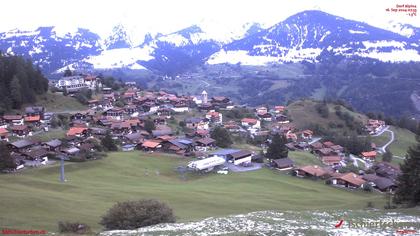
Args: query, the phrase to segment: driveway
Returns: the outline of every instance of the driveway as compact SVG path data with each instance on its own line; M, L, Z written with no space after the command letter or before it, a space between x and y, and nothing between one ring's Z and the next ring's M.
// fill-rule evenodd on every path
M227 166L229 169L229 171L236 172L244 172L257 170L262 168L263 163L252 163L252 166L246 167L241 166L237 166L231 163L226 163L225 166Z

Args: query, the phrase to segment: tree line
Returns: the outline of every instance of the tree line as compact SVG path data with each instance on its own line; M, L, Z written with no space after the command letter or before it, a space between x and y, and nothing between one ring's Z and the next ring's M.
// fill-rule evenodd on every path
M23 104L36 102L36 97L48 91L48 81L44 76L39 68L35 68L31 61L19 56L4 55L0 51L0 112L3 113L12 109L19 109Z

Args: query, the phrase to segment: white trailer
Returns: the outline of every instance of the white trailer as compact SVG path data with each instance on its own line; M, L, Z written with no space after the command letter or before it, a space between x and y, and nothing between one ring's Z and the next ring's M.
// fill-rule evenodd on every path
M215 156L204 159L190 162L187 166L192 169L198 171L210 171L214 169L214 167L219 166L225 164L225 159L219 156Z

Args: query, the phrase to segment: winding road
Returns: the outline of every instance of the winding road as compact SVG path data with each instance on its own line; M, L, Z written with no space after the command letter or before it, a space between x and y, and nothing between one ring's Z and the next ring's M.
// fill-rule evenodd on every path
M395 137L394 132L388 128L390 127L388 126L384 128L381 132L374 136L378 136L381 135L385 132L390 132L391 134L391 138L386 144L381 147L378 148L378 152L383 153L387 152L386 151L386 149L393 141L394 143Z

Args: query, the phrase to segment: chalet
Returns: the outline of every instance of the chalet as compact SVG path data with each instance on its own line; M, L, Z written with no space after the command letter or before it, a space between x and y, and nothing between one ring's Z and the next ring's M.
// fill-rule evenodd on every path
M257 115L263 115L268 113L268 111L267 107L257 107L256 110Z
M330 141L325 141L327 142L323 142L323 146L326 148L332 148L330 147L334 146L336 145L334 143Z
M332 184L335 185L344 187L349 188L361 188L366 182L362 177L358 175L351 172L343 174L337 174L333 177L330 179Z
M9 132L8 130L4 128L0 128L0 141L7 141L5 142L9 141L8 136L9 136Z
M48 155L48 151L46 149L42 148L38 148L34 149L30 149L24 152L22 152L22 155L26 157L26 159L34 161L38 161L45 165L48 160L47 153Z
M144 138L144 136L139 132L135 132L130 134L124 135L123 139L125 143L134 144L141 144L143 142Z
M192 129L199 129L208 130L209 128L208 122L206 121L201 118L195 117L191 117L193 118L189 118L185 119L186 127Z
M250 128L259 129L261 128L260 121L256 119L252 118L244 118L241 120L241 124L243 127Z
M292 169L294 166L294 161L288 158L279 158L281 159L276 159L272 160L272 165L273 167L281 170L285 170Z
M295 169L294 173L299 177L308 177L323 178L327 177L329 174L327 171L320 167L316 165L314 166L306 166L299 168Z
M162 136L172 135L173 133L171 129L160 129L158 130L153 130L152 132L152 136L156 138Z
M7 124L12 125L23 125L24 123L24 119L22 115L5 115L4 114L3 119Z
M40 123L41 119L42 118L38 115L33 115L35 116L25 116L24 118L24 122L29 125L36 125Z
M25 113L27 117L38 116L42 119L45 112L45 108L41 106L33 106L29 107L26 107L25 109Z
M283 113L285 110L285 106L275 106L274 108L274 112L277 113Z
M210 135L210 131L208 130L199 129L195 131L194 136L203 137L201 138L208 137Z
M187 139L171 139L163 143L163 148L167 151L182 155L192 151L194 146L192 141Z
M14 142L10 144L9 144L12 150L19 152L21 152L25 150L30 148L36 144L33 141L29 140L19 140Z
M105 113L106 117L109 118L115 119L118 120L122 120L124 115L124 110L121 108L112 108L108 110Z
M217 112L213 111L211 111L207 113L205 117L212 123L217 124L222 124L223 120L222 113Z
M10 128L13 135L20 137L32 136L32 132L30 128L26 125L15 125Z
M222 126L230 132L238 132L242 129L241 128L235 121L230 121L226 123Z
M62 145L62 141L61 141L57 139L53 139L55 140L51 140L47 142L44 142L43 145L47 150L52 151L58 151Z
M74 146L67 148L62 150L61 152L67 156L76 156L80 151L80 149Z
M204 103L198 106L199 111L209 111L214 109L215 107L214 108L213 104L209 103Z
M203 138L199 139L196 142L196 150L199 151L209 151L207 150L216 147L216 140L213 139L208 137Z
M147 140L142 143L142 148L146 151L153 151L157 150L162 147L161 143L155 141Z
M366 160L375 160L377 153L376 151L370 151L366 152L362 152L361 154L361 157Z
M125 113L129 115L132 115L136 113L138 114L139 110L136 105L126 105L125 107L124 105L124 109L123 107Z
M342 160L343 159L339 156L337 155L333 155L331 156L323 156L320 158L322 163L329 166L334 166L339 165Z
M286 134L286 138L288 141L295 142L297 141L298 137L296 133L288 132Z
M91 134L97 137L102 137L106 135L107 131L106 129L93 127L94 128L90 128Z
M384 177L387 178L394 180L396 180L399 174L400 176L401 172L401 171L399 167L386 162L382 162L375 164L372 168L378 176Z
M68 136L85 137L87 136L88 132L88 128L80 127L71 127L67 133L65 134Z
M309 130L305 130L301 132L301 138L304 140L311 140L313 135L313 131Z
M131 132L131 127L130 122L124 121L113 121L110 128L113 134L127 134Z
M214 96L216 97L212 97L211 102L212 105L216 107L223 108L227 108L227 106L231 103L229 98L222 96Z
M394 180L379 176L375 174L366 174L361 177L367 182L368 182L374 187L383 192L393 192L397 187Z
M323 148L323 147L322 143L318 142L316 142L311 144L310 143L310 147L312 150L314 152Z
M381 131L385 126L385 122L381 120L379 120L369 119L365 127L366 131L368 131L370 135L371 134L375 134Z
M264 114L259 114L257 115L259 119L260 118L262 120L270 122L273 120L273 116L269 113L262 113Z
M318 150L315 150L315 153L318 155L322 157L325 156L330 156L335 154L334 150L330 148L322 148Z

